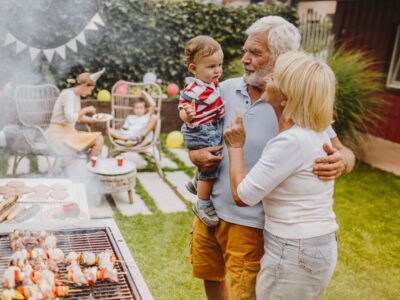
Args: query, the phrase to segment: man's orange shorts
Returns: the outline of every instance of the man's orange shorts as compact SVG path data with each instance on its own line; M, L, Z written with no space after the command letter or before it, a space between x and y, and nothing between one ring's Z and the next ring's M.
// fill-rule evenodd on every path
M196 217L193 224L193 233L190 248L190 259L192 266L192 272L193 276L204 280L217 281L224 281L227 271L230 275L230 290L232 299L255 299L255 291L256 277L260 267L260 261L263 254L263 230L230 223L220 220L220 224L215 228L210 228L205 225Z

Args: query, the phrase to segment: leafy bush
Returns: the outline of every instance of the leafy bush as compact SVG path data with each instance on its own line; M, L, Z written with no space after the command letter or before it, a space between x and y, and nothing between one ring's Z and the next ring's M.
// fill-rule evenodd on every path
M239 58L233 59L229 64L223 71L223 79L226 79L239 77L243 76L243 65L241 61L241 57Z
M333 126L339 136L346 135L355 142L360 138L359 131L364 132L376 125L376 120L379 119L378 110L379 106L382 102L377 93L383 90L382 82L383 74L374 70L375 62L364 52L360 50L346 50L340 48L331 52L329 56L327 62L335 73L337 81L336 99L334 116L335 122Z
M179 83L183 83L184 78L189 75L182 61L182 55L185 43L189 39L199 34L210 35L220 42L224 51L226 65L234 58L240 56L245 37L244 32L248 26L258 18L269 15L279 15L295 24L297 20L295 9L289 6L258 4L238 8L205 4L192 0L184 1L152 0L148 1L138 0L99 0L100 14L107 25L96 32L87 32L88 45L80 49L77 54L69 50L65 61L56 55L49 68L44 57L37 58L33 64L42 73L54 76L56 84L60 87L65 87L65 77L71 74L75 75L85 70L97 70L104 66L108 70L99 83L105 87L110 88L112 84L121 79L132 81L141 81L145 72L152 71L166 81L173 81ZM76 10L65 12L68 7L63 7L60 1L61 9L54 10L54 14L43 21L51 24L55 22L76 20L75 24L71 24L70 31L75 32L79 27ZM57 32L46 34L46 40L48 44L55 44L51 37L56 41L71 39L64 27ZM23 18L18 18L18 11L11 1L7 8L7 13L10 17L7 22L23 22ZM41 1L30 1L28 6L31 11L38 11L42 13ZM77 7L87 2L75 0ZM59 26L49 26L56 31ZM11 68L3 72L13 72Z

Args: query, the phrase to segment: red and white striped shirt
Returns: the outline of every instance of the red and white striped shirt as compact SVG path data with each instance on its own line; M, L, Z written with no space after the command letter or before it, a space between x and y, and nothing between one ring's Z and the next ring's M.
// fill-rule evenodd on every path
M190 123L186 123L187 126L191 128L196 127L200 125L209 123L216 119L221 119L225 116L224 104L221 98L220 94L220 90L218 82L208 84L198 79L192 77L186 78L186 83L183 91L180 97L178 109L181 109L183 104L186 103L191 104L192 100L195 100L195 108L196 114Z

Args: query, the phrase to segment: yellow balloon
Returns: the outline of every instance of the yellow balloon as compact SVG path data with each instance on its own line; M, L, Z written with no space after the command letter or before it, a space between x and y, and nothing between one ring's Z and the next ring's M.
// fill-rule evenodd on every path
M111 95L109 91L107 90L100 90L98 94L97 95L97 100L100 101L110 101L111 99Z
M182 147L184 141L183 140L183 136L181 132L179 131L172 131L167 135L166 144L168 148L177 148Z

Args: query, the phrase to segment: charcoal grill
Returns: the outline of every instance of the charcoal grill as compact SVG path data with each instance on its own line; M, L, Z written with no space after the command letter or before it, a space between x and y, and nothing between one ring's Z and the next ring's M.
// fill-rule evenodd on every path
M99 221L89 221L86 227L84 223L78 228L48 228L44 228L39 225L35 226L29 225L29 228L21 226L15 227L19 229L40 230L44 229L52 231L57 238L57 247L63 250L66 255L72 251L78 252L89 251L96 253L109 249L112 250L118 261L116 262L115 267L118 271L118 275L119 283L99 282L93 287L77 286L73 284L68 284L73 291L73 289L80 290L71 292L69 297L65 298L70 300L97 299L123 300L127 299L152 299L151 295L136 265L133 260L125 243L121 236L117 227L113 220L103 220ZM9 232L5 231L0 227L0 274L3 274L9 263L9 258L12 254L8 237ZM59 264L60 273L60 279L66 279L66 269L63 264ZM2 284L0 287L0 294L3 290ZM8 230L14 230L15 228L8 228ZM98 223L103 223L101 227ZM106 222L109 226L104 226Z

